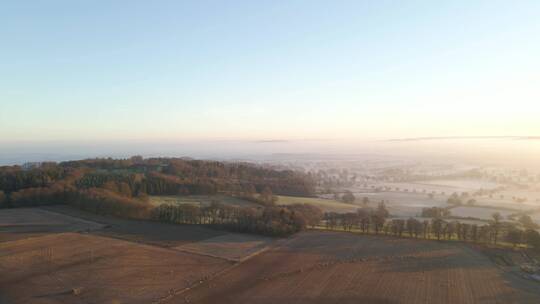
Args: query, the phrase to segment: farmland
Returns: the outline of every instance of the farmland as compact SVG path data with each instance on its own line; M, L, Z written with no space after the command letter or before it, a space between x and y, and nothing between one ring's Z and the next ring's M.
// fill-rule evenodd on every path
M258 205L251 202L238 198L230 196L222 195L187 195L183 196L179 195L170 195L168 196L151 196L150 201L153 205L158 206L162 204L190 204L202 206L209 206L213 202L217 202L229 205L236 206L252 206L256 207Z
M460 217L475 217L483 220L490 219L493 212L498 212L504 216L519 213L530 214L536 223L540 224L538 213L540 209L540 193L533 183L528 189L511 184L498 183L484 179L462 178L455 179L439 179L404 182L361 182L351 186L340 188L340 192L351 191L356 197L356 205L362 206L361 201L365 198L369 199L372 208L379 201L384 201L391 215L402 218L419 216L424 208L429 207L452 208L452 215ZM455 193L459 195L465 195L461 198L463 207L456 208L452 205L447 203L448 198ZM324 194L323 197L330 198L333 194ZM474 202L469 204L470 199Z
M392 192L386 191L385 192L355 193L357 200L357 205L362 198L367 197L371 203L370 206L374 206L381 201L385 201L386 204L391 214L401 216L417 216L421 214L422 208L435 206L438 207L447 207L446 201L447 197L440 195L434 196L432 199L425 194L415 193Z
M0 283L1 303L148 303L168 297L173 293L196 284L233 265L235 257L239 259L257 252L274 240L269 238L231 234L206 228L200 225L177 225L102 217L63 206L53 206L46 209L34 208L0 209L0 268L2 272ZM201 251L209 251L207 243L215 243L218 239L221 252L214 257ZM201 245L191 245L202 252L194 253L181 246L196 243L204 240L211 240Z
M502 215L505 219L511 214L515 213L515 211L490 208L475 207L465 206L454 208L451 209L452 215L460 217L471 217L486 220L492 219L492 214L496 212Z
M0 263L4 273L0 281L2 294L16 303L68 303L76 301L80 303L127 303L147 303L167 295L170 290L185 288L227 267L229 263L224 260L151 246L138 244L116 239L92 235L73 233L62 233L35 238L23 239L11 242L0 243L1 258Z
M176 247L175 249L192 253L216 257L234 261L240 261L269 247L276 239L264 237L242 234L229 233L198 242L190 243Z
M25 209L9 209L1 210L0 215L0 227L2 234L0 234L0 241L8 241L35 236L45 235L53 233L59 233L69 231L87 231L101 229L106 225L95 222L89 221L79 218L72 217L42 209L30 208Z
M319 208L325 212L354 212L360 206L352 204L348 204L334 200L330 199L322 198L302 197L282 196L278 196L277 204L282 205L303 204L307 204L312 205Z
M0 268L4 271L0 281L0 293L5 303L254 303L356 303L360 302L373 303L537 303L540 299L540 289L538 283L526 280L498 266L486 255L472 245L456 242L442 242L325 231L307 231L282 239L226 232L210 229L203 225L178 225L104 217L63 206L50 206L44 208L25 208L1 210Z
M536 284L505 273L486 257L468 246L461 244L361 236L343 233L307 232L297 236L206 283L171 300L170 303L355 303L537 303L540 299L540 290Z
M189 204L201 206L208 206L213 202L218 202L227 205L244 207L248 206L253 207L260 207L260 205L240 198L223 195L194 195L184 196L179 195L175 196L153 196L149 199L154 206L158 206L162 204L170 204L174 205L181 204ZM359 207L356 205L348 204L331 199L312 197L303 197L278 195L276 204L281 205L306 204L315 206L326 212L350 212L354 211Z
M202 225L178 225L146 221L121 219L117 218L100 216L64 206L50 206L45 208L52 213L60 213L72 218L81 218L90 221L101 223L105 225L104 229L92 231L93 234L108 237L163 247L176 247L184 244L203 240L225 234L226 232L210 229ZM25 209L29 211L34 209Z

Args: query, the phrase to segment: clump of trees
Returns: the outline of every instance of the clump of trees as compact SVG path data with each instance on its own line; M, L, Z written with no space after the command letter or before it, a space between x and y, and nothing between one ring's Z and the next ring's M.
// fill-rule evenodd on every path
M467 201L467 205L472 206L473 206L478 202L474 199L470 199Z
M539 229L540 227L538 224L534 223L532 219L529 215L523 214L519 217L518 221L525 229L529 229L534 230Z
M146 201L127 197L106 189L96 188L82 190L77 192L72 200L70 200L69 204L80 209L98 214L140 219L148 219L152 213L153 206Z
M348 190L342 195L341 199L344 203L353 204L356 199L356 198L352 192Z
M526 229L522 235L524 238L525 242L536 250L540 252L540 232L539 234L537 230L530 229Z
M324 215L325 225L329 229L343 228L341 229L349 231L354 228L358 228L368 234L371 228L377 235L382 229L385 222L389 215L389 213L384 202L380 202L376 209L369 208L365 207L357 210L357 212L339 213L331 212Z
M256 188L252 187L247 191L239 194L235 194L235 196L254 203L264 206L275 206L276 202L278 201L278 197L274 195L272 191L269 187L265 187L261 192L262 193L257 194L255 189Z
M451 214L450 210L446 209L447 208L433 207L422 208L422 214L421 212L422 217L439 218L449 217Z
M462 198L468 196L463 194L464 195L460 196L456 193L452 193L448 199L447 198L447 203L450 205L462 205L463 201Z

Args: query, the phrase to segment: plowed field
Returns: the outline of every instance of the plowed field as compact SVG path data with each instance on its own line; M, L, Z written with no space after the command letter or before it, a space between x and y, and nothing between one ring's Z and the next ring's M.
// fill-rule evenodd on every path
M540 303L540 285L503 272L487 257L464 244L364 236L342 233L320 232L305 232L264 253L253 258L210 281L186 293L173 298L173 303L371 303Z

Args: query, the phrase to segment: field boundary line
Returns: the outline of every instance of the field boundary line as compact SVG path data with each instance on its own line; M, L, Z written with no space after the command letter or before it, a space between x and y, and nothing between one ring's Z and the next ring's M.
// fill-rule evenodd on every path
M203 256L220 259L230 262L236 263L241 261L241 259L234 259L221 256L214 255L206 253L202 253L184 249L180 249L176 247L171 247L173 248L168 248L174 251L191 254Z
M105 223L99 222L98 221L94 221L86 219L72 215L65 213L57 212L42 208L37 208L47 213L59 215L64 216L75 219L75 220L83 222L87 224L97 224L105 226L100 228L101 229L102 229L109 224Z
M170 248L170 249L181 252L199 255L204 256L221 259L231 262L238 263L242 262L262 253L275 246L272 246L279 241L275 241L271 244L267 245L256 251L243 257L237 259L233 258L229 258L221 256L205 253L198 252L187 249L180 248L178 248L183 246L174 247ZM195 244L199 242L194 242L194 244Z

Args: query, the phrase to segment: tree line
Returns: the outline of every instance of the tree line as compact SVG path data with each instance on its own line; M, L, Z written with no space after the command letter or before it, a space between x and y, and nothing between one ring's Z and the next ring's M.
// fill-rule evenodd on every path
M210 225L238 232L254 233L272 236L283 236L295 233L304 229L308 226L314 226L319 223L323 215L322 211L314 206L297 204L299 205L282 206L272 205L257 208L226 205L218 202L213 202L208 206L203 206L188 204L176 204L178 205L164 204L153 210L153 218L160 221L183 224L203 224Z
M366 234L380 234L404 237L444 240L457 240L476 243L495 244L502 241L515 245L525 244L540 251L540 235L537 230L539 228L528 215L521 215L517 223L503 221L500 213L494 213L491 220L487 224L481 225L462 222L455 220L449 221L441 218L441 210L427 209L435 216L431 219L419 220L412 217L408 219L388 219L389 215L383 201L375 208L363 207L356 212L342 213L324 213L324 224L326 228L332 230L359 231Z

